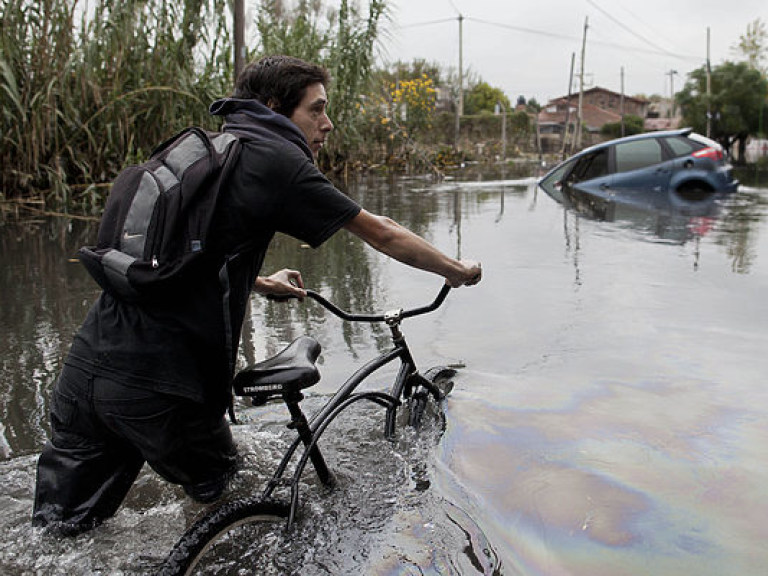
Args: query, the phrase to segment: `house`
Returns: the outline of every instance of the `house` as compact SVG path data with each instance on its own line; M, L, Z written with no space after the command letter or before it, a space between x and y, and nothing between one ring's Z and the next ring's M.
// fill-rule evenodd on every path
M649 131L672 130L681 127L682 118L680 116L680 111L673 106L673 102L667 99L661 99L650 102L644 122L644 130Z
M650 102L645 99L624 95L622 104L622 95L600 87L595 87L584 91L583 102L590 104L604 110L611 111L617 114L621 115L623 105L623 111L625 115L634 115L642 118L646 117ZM578 93L575 100L578 102Z
M582 123L590 135L597 135L605 124L620 122L622 117L622 108L625 115L635 115L645 119L648 110L649 100L623 95L603 88L595 87L584 91L582 99ZM539 132L543 151L555 151L561 147L566 124L570 125L569 132L573 132L578 116L579 93L569 96L560 97L550 101L542 108L538 116Z

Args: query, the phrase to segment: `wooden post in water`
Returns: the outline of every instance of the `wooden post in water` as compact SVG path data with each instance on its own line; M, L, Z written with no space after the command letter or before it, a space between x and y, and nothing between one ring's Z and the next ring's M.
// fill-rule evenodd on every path
M233 14L234 36L234 80L236 81L245 66L245 61L246 49L244 40L245 22L244 0L234 0Z
M458 81L458 96L455 120L455 149L458 150L460 146L460 119L463 114L463 15L459 14L458 18L459 26L459 58Z

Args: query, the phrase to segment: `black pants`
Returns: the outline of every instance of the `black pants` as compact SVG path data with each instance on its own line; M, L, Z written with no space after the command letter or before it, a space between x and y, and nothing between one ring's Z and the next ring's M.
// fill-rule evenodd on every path
M65 533L75 534L96 526L117 511L145 461L168 482L182 485L189 495L203 502L214 500L222 493L229 478L236 470L236 450L227 421L222 413L212 414L206 406L181 398L126 386L70 366L65 366L55 387L51 404L52 438L45 446L39 459L33 516L33 525L54 527Z

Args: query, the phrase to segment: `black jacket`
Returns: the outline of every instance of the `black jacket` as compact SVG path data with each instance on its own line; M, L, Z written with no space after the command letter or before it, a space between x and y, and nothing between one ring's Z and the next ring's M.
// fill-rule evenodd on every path
M145 388L211 404L212 408L223 411L229 400L229 389L247 302L270 242L277 231L293 236L316 248L359 212L360 207L331 184L314 164L312 154L302 133L290 120L255 101L224 99L212 103L211 113L225 116L224 129L244 138L239 159L226 183L216 208L209 240L210 255L198 276L166 302L139 305L121 301L103 292L90 310L73 343L67 363L104 375L130 386Z

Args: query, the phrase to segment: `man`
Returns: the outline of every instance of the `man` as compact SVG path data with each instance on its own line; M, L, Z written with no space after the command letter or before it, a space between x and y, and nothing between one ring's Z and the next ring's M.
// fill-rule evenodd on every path
M238 78L234 97L213 102L211 113L225 117L224 129L242 137L243 146L235 168L229 176L214 215L204 270L170 301L139 305L121 301L105 291L99 296L75 337L51 400L52 437L40 456L32 523L73 535L93 527L115 513L145 462L169 482L182 485L188 495L205 503L219 497L236 468L236 449L225 416L243 319L250 293L305 297L301 273L286 269L266 277L258 276L268 245L277 230L317 247L342 227L363 239L376 249L408 265L438 274L454 287L478 283L481 276L480 264L452 259L387 217L372 215L336 189L315 166L314 159L333 127L326 113L328 73L322 68L287 56L273 56L250 64Z

